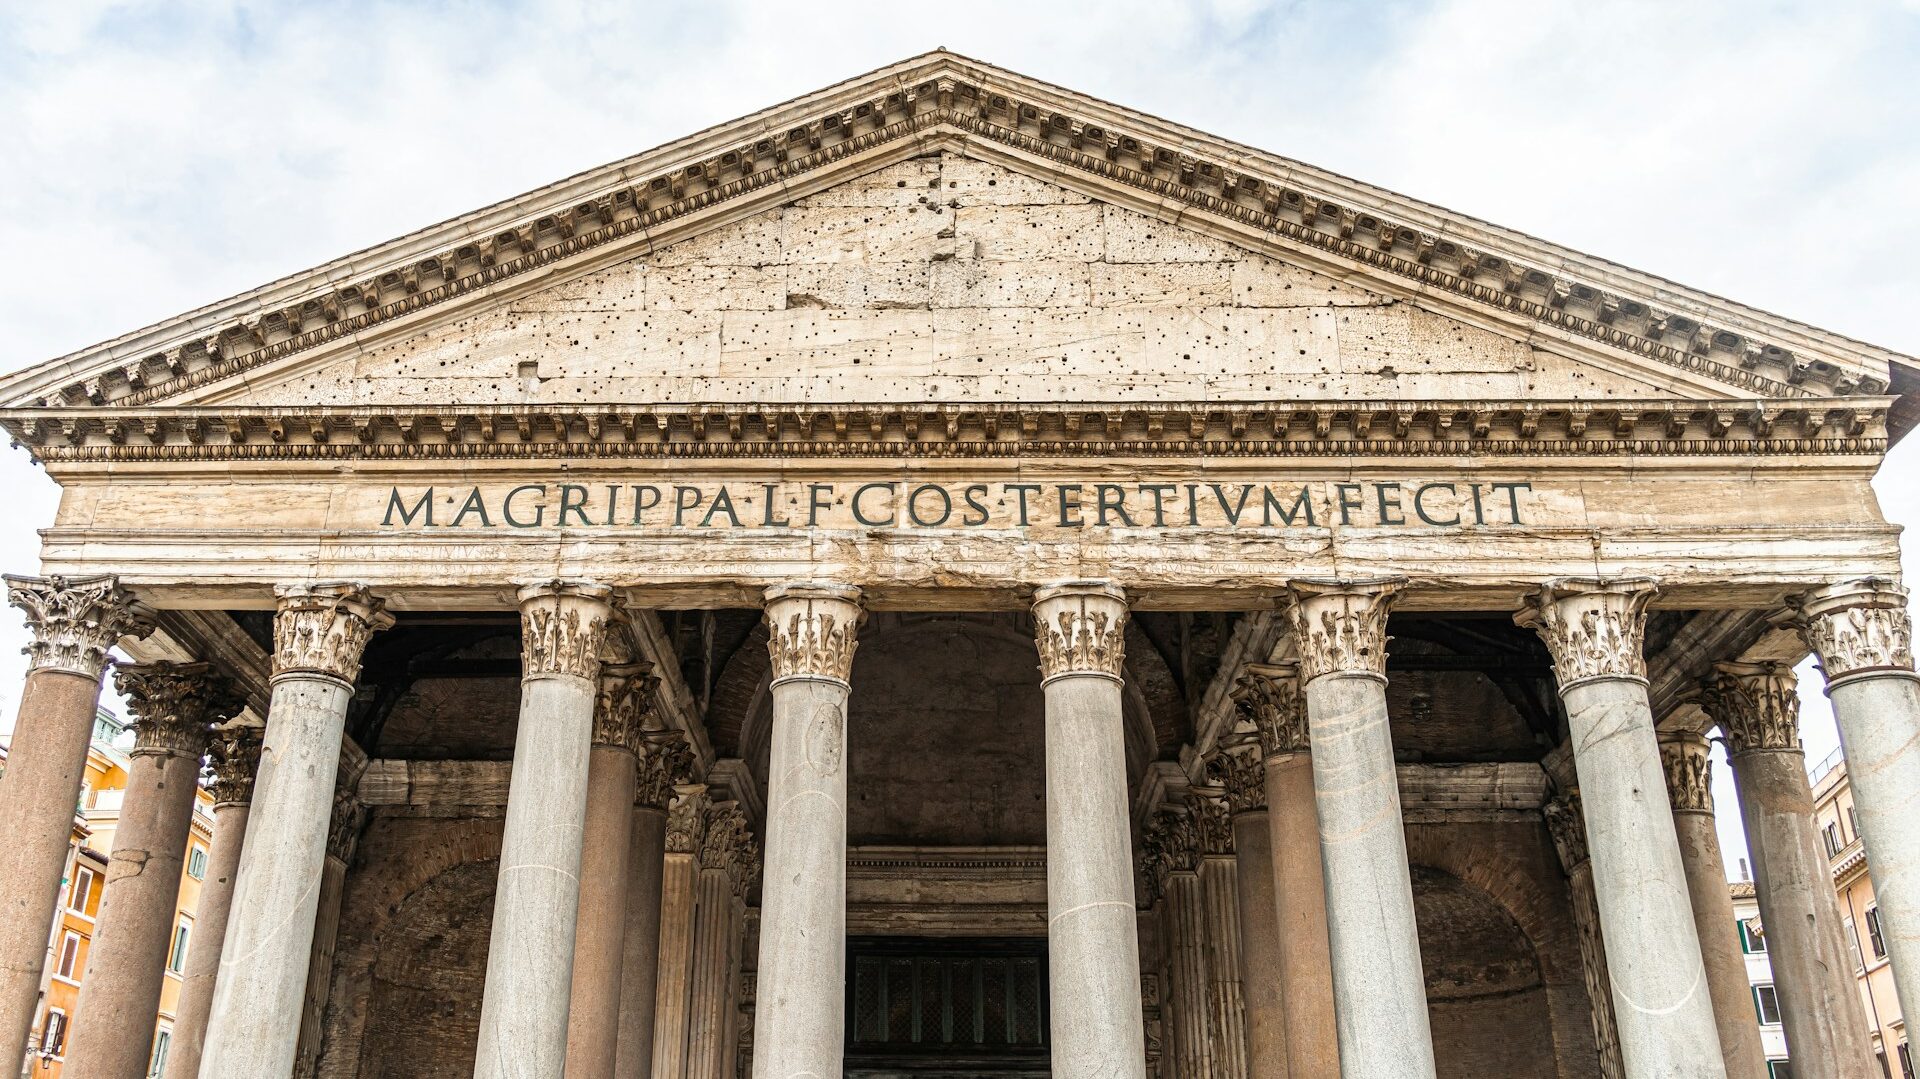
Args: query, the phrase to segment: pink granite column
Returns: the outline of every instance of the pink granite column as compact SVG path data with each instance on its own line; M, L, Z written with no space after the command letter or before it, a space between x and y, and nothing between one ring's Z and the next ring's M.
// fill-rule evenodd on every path
M40 991L63 869L68 854L108 650L123 636L144 634L149 624L135 612L132 597L111 577L6 577L9 602L23 610L34 639L27 649L30 669L23 687L4 781L0 783L0 817L9 839L0 845L0 1061L17 1062L23 1058Z
M147 1064L177 911L181 877L201 766L213 723L226 721L244 705L229 681L204 663L161 663L121 666L115 679L135 718L136 741L128 767L129 777L73 1028L74 1035L63 1073L71 1079L116 1079L141 1075Z

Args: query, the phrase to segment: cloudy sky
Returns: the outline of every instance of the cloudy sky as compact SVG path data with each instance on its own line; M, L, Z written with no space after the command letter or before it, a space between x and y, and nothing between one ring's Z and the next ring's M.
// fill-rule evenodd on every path
M0 4L0 211L8 257L0 262L0 370L22 367L938 45L1908 353L1920 353L1913 264L1920 228L1920 1L1831 3L1451 1L1348 4L1107 0L1097 5L976 0L961 7L708 0L679 4L109 2ZM17 449L0 453L0 565L30 573L56 491ZM1890 518L1920 520L1920 438L1889 458L1879 488ZM20 676L18 621L0 615L0 727L10 724ZM1806 737L1811 760L1836 743L1818 694L1810 701ZM1731 784L1721 775L1722 824L1733 846Z

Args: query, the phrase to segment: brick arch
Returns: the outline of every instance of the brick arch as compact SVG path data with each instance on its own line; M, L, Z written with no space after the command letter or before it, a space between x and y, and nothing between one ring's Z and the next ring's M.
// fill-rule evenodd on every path
M400 903L382 932L368 992L358 1075L363 1079L457 1079L471 1074L477 1047L498 867L496 859L460 863L434 876Z

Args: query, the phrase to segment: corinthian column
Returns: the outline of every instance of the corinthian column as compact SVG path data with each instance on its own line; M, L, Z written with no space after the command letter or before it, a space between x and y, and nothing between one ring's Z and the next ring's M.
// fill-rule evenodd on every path
M1123 590L1108 581L1072 581L1039 588L1033 607L1046 707L1045 758L1052 1062L1055 1079L1144 1079L1146 1055L1134 889L1121 694L1127 607Z
M1168 961L1168 995L1172 1009L1173 1071L1174 1076L1215 1076L1209 1018L1205 920L1199 875L1201 856L1197 824L1188 808L1164 805L1144 824L1140 857L1142 876L1154 882L1162 896L1158 906Z
M270 707L256 786L209 1023L201 1074L208 1076L287 1076L294 1066L303 1012L302 1006L321 895L346 715L364 648L372 634L393 624L382 603L357 584L323 583L280 587L275 624Z
M1388 722L1385 673L1388 607L1404 578L1355 581L1294 581L1289 615L1304 684L1327 904L1327 927L1342 1076L1351 1079L1388 1075L1432 1079L1435 1069L1403 821Z
M583 848L601 853L594 872L581 880L570 995L566 1073L579 1076L611 1076L614 1070L622 1004L623 938L627 925L631 849L641 728L651 694L650 663L602 666L589 757Z
M772 724L767 803L766 877L762 894L757 986L754 1074L765 1079L840 1074L843 1053L846 820L846 715L850 670L863 613L857 589L844 585L808 583L772 587L765 596L772 668Z
M1920 718L1920 677L1916 677L1906 590L1885 579L1872 578L1830 586L1800 597L1796 604L1801 632L1820 662L1841 734L1855 806L1903 1015L1920 1017L1920 827Z
M1247 1042L1240 948L1238 865L1229 808L1221 791L1195 789L1191 799L1201 850L1200 881L1205 911L1206 963L1215 1076L1221 1079L1247 1079Z
M1726 1076L1677 839L1652 722L1642 652L1645 609L1656 588L1647 580L1565 579L1540 588L1517 620L1537 630L1552 654L1559 691L1567 713L1623 1063L1628 1079L1722 1079Z
M1568 881L1572 910L1581 954L1583 978L1590 1005L1590 1022L1602 1079L1623 1079L1625 1072L1597 900L1582 805L1577 787L1560 783L1557 775L1554 795L1542 808L1543 818Z
M195 937L187 954L166 1079L197 1079L220 961L238 872L261 749L262 727L236 724L215 732L211 748L212 779L208 789L214 801L212 830L207 867L196 912Z
M110 1079L141 1074L147 1062L177 910L181 875L201 765L213 723L226 721L244 705L229 681L204 663L162 663L121 666L115 679L134 716L135 745L128 766L129 778L77 1011L76 1034L62 1075Z
M557 580L522 587L519 593L523 633L521 700L480 1022L475 1079L560 1075L564 1067L587 795L589 754L607 624L612 616L606 585Z
M62 875L69 849L108 651L121 637L143 635L151 625L135 611L132 597L112 577L42 578L6 576L9 602L23 610L33 639L25 650L30 660L16 718L4 782L0 782L0 816L9 837L0 847L0 1067L10 1068L23 1058L39 995Z
M761 866L743 811L731 800L710 806L701 851L694 925L693 968L690 993L686 1079L726 1079L723 1066L730 1053L736 1029L737 988L744 924L744 897ZM826 871L816 865L812 871Z
M653 744L640 758L632 815L627 894L627 918L622 947L619 1031L616 1063L612 1073L615 1079L649 1079L652 1072L656 1001L659 979L667 805L674 793L674 783L687 775L692 755L681 740Z
M685 784L675 788L666 823L656 997L651 1074L659 1079L686 1079L695 942L695 922L699 867L695 859L704 842L709 801L704 784Z
M1756 879L1756 896L1768 935L1768 955L1778 992L1796 1077L1830 1079L1869 1074L1874 1065L1865 1014L1842 933L1841 916L1828 862L1816 839L1812 796L1798 734L1798 694L1791 668L1783 664L1722 662L1704 688L1700 703L1725 732Z
M1734 934L1726 928L1736 923L1715 825L1707 738L1693 731L1662 732L1659 743L1672 811L1722 1052L1730 1079L1768 1079L1766 1060L1757 1025L1745 959Z
M1278 963L1264 976L1278 987L1286 1026L1284 1038L1288 1079L1330 1079L1341 1074L1329 943L1327 906L1305 696L1301 689L1298 663L1247 665L1232 694L1240 713L1258 730L1271 839L1270 858L1278 940Z
M1266 770L1258 754L1243 751L1219 754L1215 762L1231 814L1232 839L1237 861L1236 884L1238 893L1239 959L1245 1012L1246 1048L1246 1074L1254 1079L1288 1079L1287 1025L1280 967L1283 947L1274 898L1273 852L1267 799Z

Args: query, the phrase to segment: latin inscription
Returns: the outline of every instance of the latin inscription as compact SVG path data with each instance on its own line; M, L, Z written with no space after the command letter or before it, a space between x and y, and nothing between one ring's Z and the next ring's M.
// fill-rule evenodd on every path
M1534 494L1531 482L1476 480L1249 482L936 482L907 479L864 482L541 483L390 488L380 523L386 528L519 529L560 528L731 529L772 528L935 529L1199 529L1332 527L1336 526L1447 528L1526 525Z

